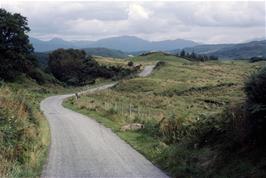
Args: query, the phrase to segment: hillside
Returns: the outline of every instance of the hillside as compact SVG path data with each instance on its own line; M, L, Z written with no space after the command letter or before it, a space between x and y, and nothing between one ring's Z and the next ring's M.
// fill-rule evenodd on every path
M115 37L102 39L97 41L66 41L59 38L55 38L51 40L47 41L37 40L39 39L34 38L30 38L30 40L33 45L33 46L37 52L42 52L47 51L54 50L58 48L79 48L77 49L86 48L107 48L114 49L127 52L143 51L158 50L173 50L179 48L190 47L198 45L198 43L188 40L178 39L174 40L156 41L149 41L145 40L132 36L118 36L120 37Z
M200 45L190 48L184 48L185 51L191 53L194 51L195 53L200 54L206 54L213 53L222 49L223 48L234 46L234 44L209 44L207 45Z
M246 160L247 155L232 156L237 153L224 151L222 148L228 146L230 142L217 136L223 134L224 124L228 122L223 114L228 105L241 101L245 98L243 88L246 76L262 67L266 63L248 63L243 61L231 62L206 62L202 63L194 62L190 62L184 59L160 53L153 53L133 58L134 63L146 65L154 63L159 60L162 61L156 67L154 72L151 76L143 78L135 78L121 81L117 86L112 89L82 96L78 101L73 99L68 100L65 105L75 110L92 117L107 127L109 127L123 139L143 154L155 164L160 166L174 177L239 177L252 174L255 169L254 175L259 175L263 173L262 162L257 164L252 162L248 157ZM144 124L144 129L136 130L123 130L127 125L133 123L139 123Z
M258 56L262 57L266 57L266 40L261 40L263 41L254 41L245 43L235 44L227 44L205 45L201 45L190 48L184 48L184 50L191 53L193 51L198 54L213 55L218 57L221 59L245 59ZM176 53L178 51L172 51L172 53Z
M221 58L234 59L244 59L254 57L266 57L266 40L262 40L264 41L255 41L247 43L232 45L234 46L229 46L221 48L221 49L214 52L211 52L208 54L217 56Z
M101 56L104 57L121 58L126 58L129 56L126 53L119 50L110 49L106 48L84 48L83 50L89 55Z

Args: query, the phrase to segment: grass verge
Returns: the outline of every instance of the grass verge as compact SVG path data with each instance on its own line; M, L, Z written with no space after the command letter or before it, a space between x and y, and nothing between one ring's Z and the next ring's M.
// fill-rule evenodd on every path
M43 164L44 164L48 150L48 146L50 142L50 135L48 123L39 109L39 102L45 96L41 96L33 92L28 92L24 89L20 88L13 88L7 85L5 85L0 87L0 116L1 120L0 133L1 146L0 157L0 177L36 177L40 176Z
M99 113L94 111L90 111L86 109L82 108L84 109L79 108L71 102L75 99L71 98L73 99L66 100L63 104L63 106L70 109L88 116L93 118L98 122L102 124L106 127L109 128L121 138L129 144L136 150L142 154L146 157L154 164L160 167L162 167L162 162L158 159L163 151L168 147L167 145L160 141L143 132L123 132L119 130L122 125L123 124L115 121L114 122L114 118L107 117L108 113Z

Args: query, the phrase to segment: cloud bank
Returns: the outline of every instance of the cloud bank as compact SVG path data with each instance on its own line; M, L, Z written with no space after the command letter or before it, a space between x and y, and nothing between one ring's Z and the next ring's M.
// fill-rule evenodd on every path
M189 39L200 42L207 43L224 43L239 42L266 36L265 27L265 2L250 2L246 1L242 2L210 2L206 1L202 2L144 2L61 2L40 2L34 1L30 2L12 1L4 1L1 6L11 12L17 12L27 17L31 30L30 34L31 36L46 40L56 37L62 38L66 40L95 40L103 38L115 36L130 35L153 41L182 38L180 39Z

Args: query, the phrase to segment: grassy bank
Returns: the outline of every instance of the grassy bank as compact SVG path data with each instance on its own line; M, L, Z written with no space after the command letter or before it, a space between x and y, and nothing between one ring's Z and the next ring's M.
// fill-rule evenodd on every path
M39 177L41 173L43 165L47 157L48 148L50 141L50 134L47 120L41 112L39 107L40 101L51 95L62 93L69 93L77 90L82 91L85 87L75 88L66 88L56 84L50 84L39 85L34 81L23 76L19 76L13 83L6 83L2 82L0 85L0 156L0 177Z
M39 109L39 103L46 94L41 94L37 91L37 85L33 82L27 81L28 84L33 87L31 91L25 89L23 85L17 84L2 84L0 90L0 103L1 107L0 111L1 123L0 133L1 137L0 165L0 177L37 177L40 173L45 160L50 139L48 123L42 114Z
M245 98L243 90L244 82L250 74L262 67L263 63L248 63L244 61L210 62L201 63L197 62L190 62L183 59L158 53L137 57L131 60L145 64L152 63L159 60L165 62L155 70L151 76L144 78L136 78L121 81L117 86L112 89L84 95L77 101L72 98L65 102L65 106L82 113L91 116L108 127L112 128L119 136L130 144L154 163L173 176L182 177L194 176L195 177L202 177L211 176L222 177L230 175L247 175L244 173L254 168L248 161L238 165L234 171L229 167L237 164L234 161L230 164L221 161L214 164L214 159L220 156L218 145L213 146L199 143L199 138L203 129L207 130L211 128L220 129L220 123L227 120L217 116L221 115L229 104L242 102ZM137 122L144 124L145 128L138 131L128 131L124 132L119 129L124 125ZM218 166L225 171L221 172L217 171ZM202 124L200 130L198 123Z

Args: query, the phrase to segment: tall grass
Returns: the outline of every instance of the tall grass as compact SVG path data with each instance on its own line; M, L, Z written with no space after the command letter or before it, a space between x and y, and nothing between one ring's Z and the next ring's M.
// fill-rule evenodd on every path
M38 177L41 171L43 162L44 162L49 142L49 130L47 122L38 108L38 102L36 96L28 91L21 89L14 90L5 85L0 87L0 144L0 177Z

